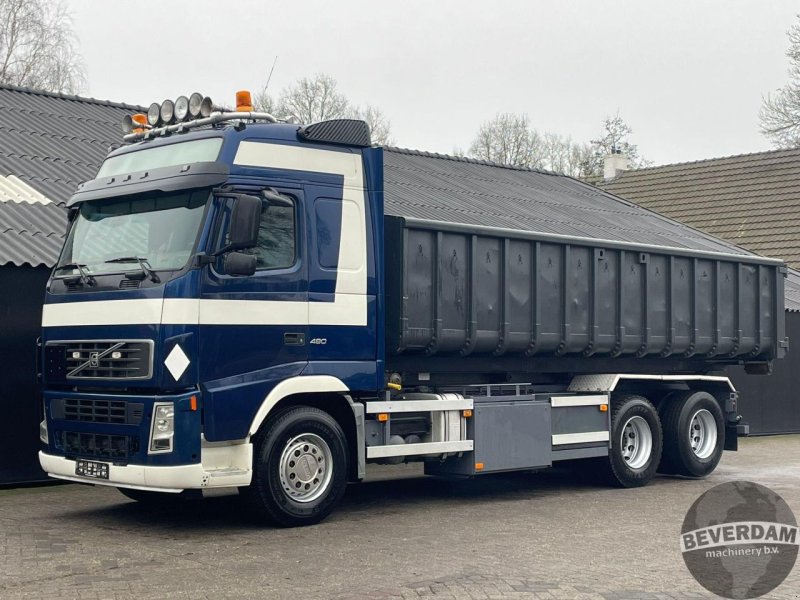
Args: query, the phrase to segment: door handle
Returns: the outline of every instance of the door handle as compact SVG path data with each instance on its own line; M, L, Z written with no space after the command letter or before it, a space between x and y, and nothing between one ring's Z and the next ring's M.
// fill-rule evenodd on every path
M284 344L287 345L300 346L305 345L305 337L304 333L284 333Z

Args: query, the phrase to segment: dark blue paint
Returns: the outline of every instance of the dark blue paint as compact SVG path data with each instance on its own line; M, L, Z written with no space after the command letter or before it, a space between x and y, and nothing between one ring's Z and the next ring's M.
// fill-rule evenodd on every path
M45 382L45 398L94 395L146 403L145 418L139 427L91 423L66 423L49 419L50 431L61 430L132 434L131 429L140 437L142 450L134 461L141 464L187 464L198 461L201 430L209 442L245 438L258 407L274 387L287 378L303 375L331 375L342 380L354 395L376 395L383 386L384 341L384 281L376 265L382 263L383 194L381 149L335 147L298 141L296 124L248 125L241 133L226 127L145 141L143 146L162 146L186 140L220 136L225 139L218 160L230 166L230 184L242 189L273 187L297 198L298 229L296 235L298 252L296 264L287 269L259 272L253 277L230 277L219 272L215 265L190 264L163 284L141 289L48 294L46 303L143 298L189 298L263 301L333 302L336 285L341 226L342 177L326 173L233 166L240 141L251 140L355 153L362 155L367 193L367 323L365 327L293 324L249 326L199 325L132 325L45 328L42 341L78 339L154 339L154 374L150 380L124 383L125 389L120 390L120 382L91 381L92 392L70 391L63 383ZM152 402L174 398L184 403L193 394L199 395L202 411L179 411L176 415L176 450L171 454L147 455ZM218 248L220 218L226 207L224 199L210 199L195 248L198 254L209 254ZM177 342L192 362L177 382L162 363ZM284 345L285 333L303 333L307 343L303 346ZM117 149L113 154L135 151L140 145ZM314 338L327 340L325 344L308 344ZM59 453L52 445L47 450Z
M193 411L189 410L189 400L193 394L202 400L198 392L190 392L173 395L137 395L134 400L130 396L119 394L101 394L81 392L45 391L44 395L46 406L52 398L97 398L115 400L133 400L145 404L141 425L129 425L58 420L53 419L49 409L46 413L49 437L49 443L46 448L49 454L64 455L63 451L56 447L55 441L57 433L62 431L132 436L139 438L139 451L126 461L118 461L127 464L163 466L200 463L201 410ZM173 452L160 454L148 454L150 432L152 422L153 404L157 402L174 402L176 406L174 448ZM102 460L89 455L83 456L79 454L75 457Z

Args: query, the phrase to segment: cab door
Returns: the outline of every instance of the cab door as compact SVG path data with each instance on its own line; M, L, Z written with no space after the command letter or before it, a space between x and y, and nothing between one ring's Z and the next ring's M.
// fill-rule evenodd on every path
M203 277L199 311L201 350L201 378L204 390L205 434L207 440L240 439L246 435L253 415L270 390L281 380L300 374L307 364L308 314L308 282L305 252L305 214L302 189L273 188L290 201L291 206L278 206L265 202L261 212L258 247L243 252L257 256L256 271L252 276L235 276L224 273L224 257L207 266ZM218 246L222 246L231 204L219 197Z

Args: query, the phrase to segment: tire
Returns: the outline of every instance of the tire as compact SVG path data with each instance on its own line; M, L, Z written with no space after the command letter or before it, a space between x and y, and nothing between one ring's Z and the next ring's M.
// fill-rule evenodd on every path
M707 392L695 391L676 394L664 399L659 407L664 430L664 452L659 470L663 473L682 475L692 477L705 477L714 471L720 461L724 447L725 437L724 417L721 408L715 398Z
M118 490L124 496L141 504L149 506L167 506L176 505L190 497L186 491L179 493L158 492L126 488L119 487Z
M658 414L653 406L646 398L636 395L626 395L615 398L612 404L611 427L611 446L608 458L601 461L603 478L606 482L619 487L628 488L645 486L654 476L661 458L663 443L661 426Z
M312 407L298 406L279 413L269 420L255 442L252 484L239 492L257 514L285 527L303 526L318 523L331 513L343 497L347 484L348 462L348 446L344 433L335 419L326 412Z

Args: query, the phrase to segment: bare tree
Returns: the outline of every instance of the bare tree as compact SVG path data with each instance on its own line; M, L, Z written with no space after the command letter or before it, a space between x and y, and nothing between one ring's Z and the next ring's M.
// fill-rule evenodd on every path
M548 132L542 135L543 141L541 152L541 161L544 168L551 171L575 177L583 177L587 175L586 166L592 153L591 146L587 144L582 144L575 142L569 137L562 136L558 134Z
M342 118L350 118L364 120L370 127L372 143L385 146L395 144L391 132L391 123L381 109L373 105L367 104L362 107L353 104L338 88L337 81L330 75L319 73L311 77L302 78L282 91L277 100L267 90L266 84L254 97L254 105L256 110L270 113L278 118L304 124L308 124L329 119Z
M254 94L253 99L254 110L261 112L265 112L277 117L278 106L273 96L269 94L265 87Z
M586 170L592 151L589 145L576 143L571 138L550 132L542 133L531 127L527 115L504 113L482 124L469 150L469 154L476 158L516 166L548 170L576 177L586 176Z
M337 83L334 78L326 74L319 73L311 77L304 77L283 91L278 104L278 111L283 117L288 118L300 123L307 124L329 119L344 118L354 112L346 96L337 89Z
M582 169L584 176L595 175L602 175L605 157L611 154L624 154L628 158L631 168L641 168L649 166L653 163L639 155L638 145L629 142L629 136L633 133L633 129L617 114L613 116L608 116L604 119L602 132L600 137L591 141L591 153L586 156Z
M0 83L29 87L59 92L76 93L85 86L85 68L76 48L76 39L71 27L71 18L61 0L0 0Z
M359 108L355 110L353 117L365 121L368 125L370 129L372 143L383 146L390 146L394 144L394 140L391 134L391 123L380 109L377 107L368 104L363 108Z
M785 86L776 91L774 95L768 95L763 101L759 116L762 133L770 139L774 146L781 148L800 147L800 23L795 23L788 32L789 42L789 48L786 54L790 63L789 74L790 80Z
M480 159L507 165L532 168L540 166L539 152L542 142L541 138L537 132L530 127L528 116L523 114L501 113L491 120L483 123L480 127L477 134L470 147L469 152L473 157Z

